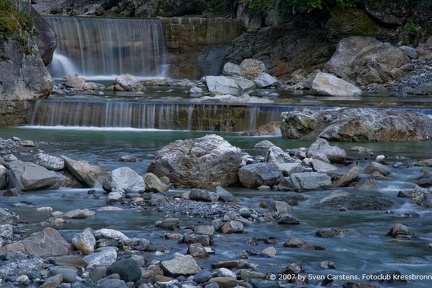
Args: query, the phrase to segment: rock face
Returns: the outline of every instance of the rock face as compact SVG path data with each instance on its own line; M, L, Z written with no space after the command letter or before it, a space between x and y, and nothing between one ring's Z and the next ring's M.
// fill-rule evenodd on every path
M320 137L332 141L362 142L379 141L420 141L429 140L432 136L432 119L422 114L411 112L404 112L362 108L342 108L344 109L321 111L314 111L307 109L301 109L286 113L281 128L282 136L288 138L313 139Z
M227 186L236 183L238 179L237 175L241 161L241 150L233 146L221 137L216 135L208 135L200 138L184 140L178 140L164 147L158 151L154 159L150 164L147 171L160 177L167 176L173 185L179 187L208 189L218 186Z

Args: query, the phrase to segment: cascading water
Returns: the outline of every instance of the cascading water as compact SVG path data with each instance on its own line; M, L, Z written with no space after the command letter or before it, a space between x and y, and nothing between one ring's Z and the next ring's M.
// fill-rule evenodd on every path
M294 107L280 106L261 106L209 104L199 104L157 103L133 101L80 101L64 99L52 99L50 100L39 100L35 102L30 125L35 126L48 126L108 128L160 129L177 130L220 131L235 132L253 130L260 126L279 119L281 112L294 109Z
M163 77L167 66L165 59L165 47L161 20L155 19L112 19L104 18L47 16L46 18L58 36L58 45L52 63L47 67L54 78L58 79L70 74L77 74L87 79L94 78L100 79L105 78L112 78L120 74L127 73L139 77Z

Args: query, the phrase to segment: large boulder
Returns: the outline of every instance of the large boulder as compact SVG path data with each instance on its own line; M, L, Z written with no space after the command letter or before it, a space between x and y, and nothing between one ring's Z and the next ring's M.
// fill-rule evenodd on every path
M352 64L356 57L361 51L367 47L373 47L380 44L381 42L374 38L370 37L365 37L353 36L342 39L337 46L336 51L331 58L325 65L323 71L329 73L331 73L343 79L348 80L350 74L352 70Z
M342 108L344 109L321 111L314 111L307 109L301 109L285 113L281 128L282 136L288 138L314 139L318 137L326 139L330 141L365 142L376 141L424 141L429 140L432 136L432 119L425 115L419 113L411 112L393 111L381 109L363 108Z
M173 185L178 187L210 189L219 186L228 186L237 182L238 178L237 174L242 160L242 154L240 149L233 146L221 137L213 134L199 138L183 140L178 140L169 144L158 151L155 157L149 166L147 172L157 175L158 177L167 176Z
M89 187L94 187L96 183L100 183L100 179L107 174L106 170L101 167L102 166L97 165L93 165L86 161L82 160L75 160L63 155L60 157L64 160L65 166L69 172L81 182Z
M48 257L51 256L61 256L70 254L72 250L72 246L62 237L58 231L50 227L49 227L40 232L36 232L27 238L25 238L22 242L24 246L27 253L32 256Z
M331 188L333 185L330 176L324 173L314 172L303 172L301 173L294 173L289 176L284 178L279 184L279 190L286 190L299 192L311 190L319 190Z
M103 182L103 186L104 190L111 192L112 191L119 191L129 193L135 193L144 192L146 188L146 185L144 181L143 177L129 167L120 167L110 172Z
M36 190L40 189L49 188L57 185L59 181L59 176L54 172L50 171L43 167L30 162L24 162L17 160L10 163L8 163L8 167L9 188L17 188L23 190Z
M307 152L307 157L315 158L319 159L319 155L324 155L326 158L332 162L344 162L344 161L346 157L346 151L336 146L331 146L326 139L319 138L313 143L312 143Z
M317 95L332 96L343 96L347 97L360 96L362 93L361 89L350 83L333 75L326 73L318 72L312 82L311 91L312 93Z
M123 90L128 91L144 91L145 87L138 77L128 74L122 74L118 76L117 76L114 83L115 84L119 85Z
M271 163L257 163L244 166L239 170L239 179L241 183L244 187L251 188L256 188L262 185L266 185L271 187L278 184L283 178L283 173L279 169L278 165Z
M348 76L360 85L370 85L375 84L388 85L392 84L403 76L408 72L413 69L413 65L411 61L404 51L401 49L388 43L385 43L369 49L366 49L360 53L352 63L352 73Z

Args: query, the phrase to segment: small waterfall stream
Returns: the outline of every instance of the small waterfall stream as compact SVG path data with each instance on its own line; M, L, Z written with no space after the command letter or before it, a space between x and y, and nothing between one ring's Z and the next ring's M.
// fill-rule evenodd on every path
M45 16L56 33L58 38L58 46L55 52L53 62L47 67L54 78L61 78L69 74L77 74L89 78L95 78L112 77L120 74L127 73L140 77L149 77L164 76L166 66L165 53L165 46L161 21L157 19L118 19L83 17L73 17Z

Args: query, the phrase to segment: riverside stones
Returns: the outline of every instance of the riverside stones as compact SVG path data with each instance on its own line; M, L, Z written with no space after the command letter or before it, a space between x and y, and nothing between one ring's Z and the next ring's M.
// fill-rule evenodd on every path
M56 171L63 170L65 166L64 161L62 158L42 153L37 153L33 158L33 163L34 163L41 166L46 168L47 169L52 171Z
M283 174L279 170L277 165L272 163L256 163L241 167L238 173L240 182L244 187L251 188L256 188L262 185L266 185L270 186L277 185L283 178Z
M83 254L86 255L91 253L94 252L94 248L96 244L96 240L91 229L87 228L82 231L82 232L77 234L72 238L71 242L73 246Z
M317 158L321 155L323 155L329 160L332 162L342 162L345 160L346 156L346 151L336 146L331 146L328 142L328 141L322 138L318 138L309 148L306 154L309 157L313 158Z
M359 88L352 84L348 82L333 75L321 72L318 72L312 82L311 92L316 95L333 96L342 96L349 97L360 96L363 92Z
M127 259L119 260L113 263L107 268L107 272L111 274L117 273L120 277L120 279L125 281L126 282L135 282L141 279L141 269L137 262L131 258Z
M294 173L289 176L285 178L278 184L279 190L287 190L299 192L310 190L327 189L333 186L330 176L324 173L314 172L305 172L301 173Z
M196 262L192 256L188 255L177 254L170 260L162 261L160 264L161 267L167 275L174 277L181 276L193 275L201 271L201 269Z
M33 234L29 237L23 240L22 242L28 255L35 256L45 257L52 256L58 256L67 255L71 253L71 245L60 235L58 231L52 228L48 227L41 231Z
M241 150L233 146L221 137L213 134L204 136L200 138L184 140L178 140L164 147L158 151L155 157L148 167L147 172L153 173L159 177L168 176L172 184L178 187L207 189L219 186L228 186L237 182L238 178L237 174L242 160Z

